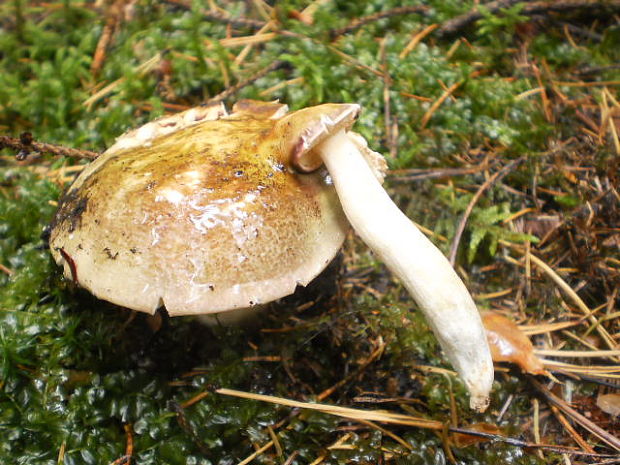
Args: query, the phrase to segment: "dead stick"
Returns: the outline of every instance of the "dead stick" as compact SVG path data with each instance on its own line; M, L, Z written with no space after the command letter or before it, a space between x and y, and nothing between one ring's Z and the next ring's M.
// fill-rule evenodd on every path
M134 445L133 434L133 429L131 424L125 424L124 427L125 433L126 431L127 441L125 454L128 458L126 464L126 465L130 465L131 461L131 457L133 456Z
M291 399L267 395L257 394L224 388L220 388L213 391L217 394L276 404L296 408L318 411L327 414L344 418L353 421L361 420L366 421L375 421L380 423L395 424L439 431L444 430L444 423L440 421L383 411L363 410L326 404L302 402ZM584 456L607 457L610 455L586 453L569 447L546 444L538 444L496 434L470 430L471 429L450 426L446 429L451 432L481 437L521 447L545 449L561 453Z
M482 184L469 203L458 225L451 247L449 259L452 266L454 266L457 252L462 235L469 217L475 205L484 192L496 182L505 176L519 164L525 160L525 156L513 161L497 172Z
M536 389L546 398L548 402L557 407L564 413L571 417L574 420L581 426L589 431L601 440L616 450L620 452L620 439L612 434L601 428L571 407L561 399L553 394L552 392L532 377L528 377L529 380Z
M13 275L14 273L15 272L11 269L0 263L0 271L1 271L9 276Z
M595 453L594 449L584 440L566 418L563 413L559 410L557 406L551 404L551 410L554 415L558 421L565 429L583 450L589 453Z
M385 344L382 339L380 339L378 345L369 357L369 358L362 363L359 368L346 376L338 382L322 392L317 396L317 400L320 402L324 400L328 397L339 388L344 385L350 380L355 378L361 374L369 365L382 355L385 347Z
M471 168L456 168L434 169L408 169L392 170L387 173L388 179L392 182L417 182L429 179L446 178L473 174L484 170L489 167L487 163L482 163L481 165Z
M440 37L454 34L473 23L482 18L483 16L477 5L475 8L464 14L451 19L444 23L436 32ZM482 5L492 13L496 13L503 8L507 8L522 0L497 0Z
M123 14L122 8L123 8L122 0L116 0L110 7L106 14L107 17L99 40L97 44L91 65L90 71L93 76L97 75L101 69L105 60L106 52L112 40L114 34L122 20Z
M32 141L32 136L25 132L20 138L14 138L7 136L0 136L0 149L7 148L18 151L17 157L21 160L25 159L28 154L32 152L46 153L58 156L63 156L75 158L89 159L92 160L98 157L99 153L87 150L77 149L62 146L53 144Z
M185 433L189 435L193 442L204 456L210 456L210 451L207 445L197 433L192 425L187 418L183 408L181 405L174 401L170 401L168 404L169 409L176 414L178 424Z
M234 18L219 12L203 10L201 13L207 20L231 25L235 27L247 27L259 29L265 26L266 22L242 17ZM182 0L164 0L165 3L180 7L186 10L191 10L192 8L191 2L187 2Z
M434 102L423 116L421 120L420 126L421 130L425 128L428 122L437 109L441 106L446 99L451 96L454 91L461 85L462 85L464 81L458 81L445 90L439 98Z
M601 10L618 10L620 7L620 0L592 1L594 0L564 0L560 1L542 1L525 3L519 14L530 16L540 13L547 12L562 12L580 9L588 9L589 12L596 9ZM478 7L462 15L456 17L443 24L436 32L439 37L449 36L455 34L483 17ZM507 8L523 0L497 0L482 5L491 13L495 14L499 13L501 9Z
M369 23L377 21L384 18L412 14L423 14L428 11L428 7L420 5L410 6L399 7L377 13L363 17L355 19L345 27L334 29L329 33L333 40L340 36L357 30Z

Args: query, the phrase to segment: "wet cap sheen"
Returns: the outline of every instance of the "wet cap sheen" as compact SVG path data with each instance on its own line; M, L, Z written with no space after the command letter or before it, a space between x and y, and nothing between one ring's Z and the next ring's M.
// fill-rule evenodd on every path
M333 132L351 128L360 107L350 104L327 104L288 113L286 105L241 100L229 115L222 105L199 107L151 122L120 137L113 146L87 167L64 195L52 224L50 247L56 262L63 265L65 275L100 298L128 308L152 313L163 304L170 315L213 313L262 304L293 293L297 285L306 285L330 262L342 245L348 225L328 176L312 153L312 148ZM352 135L358 145L366 145L360 136ZM292 167L292 159L306 164ZM313 173L298 174L302 169Z

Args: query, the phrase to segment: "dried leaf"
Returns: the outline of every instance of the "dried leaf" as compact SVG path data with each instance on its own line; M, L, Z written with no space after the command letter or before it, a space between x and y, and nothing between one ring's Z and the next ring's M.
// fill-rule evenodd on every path
M535 216L531 216L523 221L516 222L516 230L520 232L526 232L534 235L540 238L542 238L553 230L561 226L562 222L558 215L544 215L540 214Z
M620 415L620 394L616 393L612 393L598 396L596 404L601 410L610 415L615 417Z
M613 234L608 237L601 242L603 246L612 248L615 247L619 249L620 249L620 234Z
M545 372L542 361L535 355L533 345L516 324L507 318L500 314L492 312L483 312L481 316L487 334L487 338L490 348L493 361L498 362L510 362L519 365L523 371L532 374L544 374Z
M491 439L484 437L476 436L460 433L454 433L452 437L454 445L459 448L465 447L483 442L489 441ZM473 431L498 435L505 436L504 434L497 425L488 423L475 423L477 424L468 425L467 429Z

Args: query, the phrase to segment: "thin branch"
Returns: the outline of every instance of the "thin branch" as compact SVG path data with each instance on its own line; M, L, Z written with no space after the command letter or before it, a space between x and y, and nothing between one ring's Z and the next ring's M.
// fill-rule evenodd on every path
M170 401L168 404L169 411L175 412L178 424L183 431L189 435L193 442L203 455L208 456L210 455L210 451L207 445L197 433L193 425L189 421L182 406L174 401Z
M382 355L386 345L380 337L376 347L368 358L355 370L327 389L322 392L317 396L317 400L323 401L339 388L346 384L352 379L354 379L362 373L368 366Z
M342 35L353 32L370 23L389 17L406 15L411 14L424 14L428 11L428 7L421 5L417 5L415 6L409 6L399 7L355 19L350 23L347 26L330 31L330 36L333 40Z
M611 447L620 452L620 439L611 434L594 423L571 407L559 397L555 396L552 392L532 377L527 378L532 384L547 400L550 404L554 405L564 413L570 417L581 426L589 431Z
M456 89L464 83L463 79L453 84L443 92L441 96L432 104L423 116L421 120L420 127L423 130L432 116L435 112L442 104L447 98L451 96Z
M562 0L560 1L548 1L526 2L519 14L529 16L541 13L554 12L568 12L572 10L586 9L590 12L595 9L602 10L616 10L620 9L620 0L607 0L603 1L591 0ZM442 37L453 35L482 18L483 16L477 5L475 8L464 14L456 17L444 23L437 31L437 36ZM481 5L492 14L497 14L503 9L507 8L523 0L498 0Z
M559 411L558 407L554 405L551 405L551 410L554 415L558 421L565 429L570 435L573 439L581 448L587 452L591 453L595 453L594 449L583 439L571 424L566 418L563 413Z
M367 422L368 421L409 426L440 431L445 430L445 423L437 420L433 420L404 414L373 410L364 410L319 403L308 403L280 397L252 393L224 388L214 390L217 394L276 404L296 408L309 409L355 421ZM562 453L585 456L608 457L608 455L587 453L568 447L545 444L532 443L515 438L463 428L450 426L446 429L451 432L486 438L490 440L502 442L520 447L545 449Z
M34 152L52 154L52 155L93 160L99 156L99 153L87 150L77 149L47 143L35 142L30 133L24 133L18 138L14 138L7 136L0 136L0 149L8 148L19 152L16 156L17 160L25 160L29 154Z
M392 170L387 173L388 179L392 182L417 182L429 179L433 179L451 177L462 176L477 173L489 168L488 163L483 163L475 167L469 168L456 168L408 169Z
M233 18L223 13L210 10L204 10L200 12L206 19L214 22L218 22L231 25L235 27L246 27L259 29L265 26L266 22L243 17ZM183 0L164 0L164 2L190 11L192 7L191 3Z
M436 34L440 37L452 35L467 27L482 18L482 14L477 5L471 10L464 14L451 19L447 21L438 29ZM498 12L503 8L507 8L521 1L522 0L498 0L481 5L494 14Z
M130 464L131 456L124 455L111 462L110 465L127 465L129 462Z
M14 271L1 263L0 264L0 271L4 273L9 276L13 275L14 273Z
M93 76L97 76L103 65L107 50L111 43L114 35L122 22L123 18L123 0L117 0L110 5L109 9L105 14L106 17L104 26L92 59L90 71Z

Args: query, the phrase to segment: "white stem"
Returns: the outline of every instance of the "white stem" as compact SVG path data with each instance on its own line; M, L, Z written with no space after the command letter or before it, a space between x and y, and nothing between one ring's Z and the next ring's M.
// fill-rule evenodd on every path
M447 356L464 381L470 393L470 406L478 410L484 410L488 404L488 397L493 380L493 365L480 315L467 289L445 257L394 204L374 175L361 153L342 130L326 140L317 148L332 178L345 214L356 232L402 282L424 313Z

